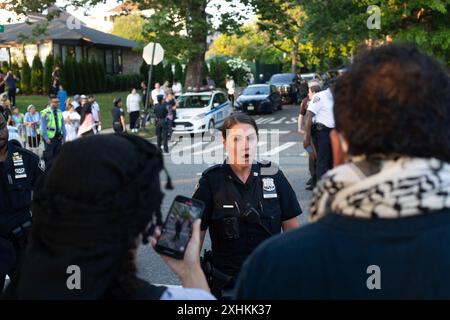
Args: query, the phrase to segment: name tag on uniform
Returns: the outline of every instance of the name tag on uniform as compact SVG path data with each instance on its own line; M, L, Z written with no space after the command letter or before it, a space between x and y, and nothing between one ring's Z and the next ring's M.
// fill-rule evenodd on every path
M230 208L230 209L234 208L234 205L223 205L223 208Z
M278 196L277 194L275 185L274 180L273 178L264 178L262 179L263 185L263 198L277 198Z

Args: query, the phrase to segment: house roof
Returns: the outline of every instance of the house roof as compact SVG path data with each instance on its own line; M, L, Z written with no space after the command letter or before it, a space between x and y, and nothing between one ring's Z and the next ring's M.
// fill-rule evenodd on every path
M135 48L139 45L135 42L121 37L106 33L87 27L85 24L66 12L61 12L59 17L56 17L50 21L45 34L42 34L36 37L36 40L83 40L97 44L131 48ZM30 20L35 23L31 24L26 23L6 24L4 27L4 33L0 33L0 44L5 43L14 43L20 41L19 37L21 34L25 36L31 36L33 28L35 27L37 22L43 22L47 19L42 15L33 15L35 14L29 16Z
M106 12L115 13L123 13L128 11L139 10L139 6L137 4L133 3L129 3L125 4L121 4L115 7L108 11Z

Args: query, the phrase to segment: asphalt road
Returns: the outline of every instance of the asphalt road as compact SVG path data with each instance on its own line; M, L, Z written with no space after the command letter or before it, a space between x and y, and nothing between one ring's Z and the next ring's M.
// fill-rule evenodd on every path
M268 115L253 115L260 131L260 139L258 151L259 159L267 159L278 163L296 192L297 197L303 210L303 214L299 217L301 225L307 224L309 215L309 204L311 192L305 190L305 183L309 179L308 164L302 144L302 140L297 131L298 106L283 106L283 110ZM171 154L164 156L166 166L172 178L175 190L166 190L162 208L164 219L173 200L177 195L192 196L195 186L203 170L216 163L222 163L224 158L223 150L221 146L220 133L216 132L214 141L203 141L199 138L192 143L181 142L171 147ZM156 253L148 246L141 246L138 253L138 262L139 276L144 279L156 284L176 285L180 284L175 275ZM203 248L210 248L210 241L208 235ZM166 180L165 174L160 174L163 187Z

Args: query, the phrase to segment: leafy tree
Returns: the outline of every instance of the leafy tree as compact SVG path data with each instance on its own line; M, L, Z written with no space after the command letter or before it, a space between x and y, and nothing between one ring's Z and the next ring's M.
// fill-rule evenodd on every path
M174 64L176 65L175 66L174 79L176 79L180 82L184 82L183 79L183 70L182 65L178 62Z
M29 64L28 63L27 59L24 59L23 64L22 62L21 79L22 91L27 94L31 93L31 69Z
M138 42L142 44L146 41L145 37L142 32L144 28L145 23L145 19L139 15L135 14L126 15L117 17L114 21L112 32L112 34L128 39Z
M171 84L173 83L173 77L174 77L172 69L172 64L170 63L166 63L166 65L164 67L164 81L167 80L168 80L170 85Z
M36 54L33 60L32 65L31 80L31 84L32 92L38 94L44 93L43 92L43 75L44 69L42 63L38 54Z

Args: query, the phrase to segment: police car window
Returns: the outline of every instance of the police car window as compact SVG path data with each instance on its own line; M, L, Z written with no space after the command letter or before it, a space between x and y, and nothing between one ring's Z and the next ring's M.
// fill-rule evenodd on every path
M186 108L203 108L208 106L211 98L211 95L198 95L194 96L181 96L178 101L179 101L179 104L177 108L181 109Z
M267 95L270 93L269 86L250 86L252 87L248 87L243 91L243 95Z
M225 102L225 98L222 93L217 93L214 97L213 104L218 103L220 105L224 103Z

